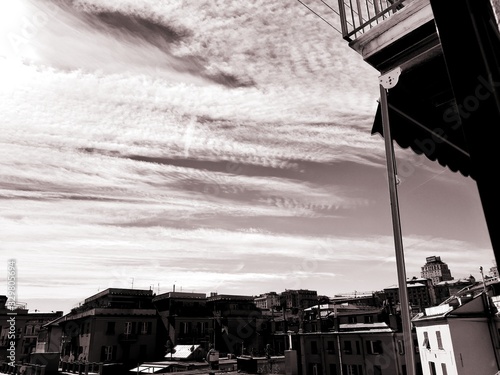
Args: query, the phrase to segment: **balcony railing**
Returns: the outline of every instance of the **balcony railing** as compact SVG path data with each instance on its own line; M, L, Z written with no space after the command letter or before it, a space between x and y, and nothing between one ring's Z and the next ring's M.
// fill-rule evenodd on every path
M374 26L387 19L393 14L404 7L404 4L413 0L338 0L342 34L344 39L348 41L355 39Z

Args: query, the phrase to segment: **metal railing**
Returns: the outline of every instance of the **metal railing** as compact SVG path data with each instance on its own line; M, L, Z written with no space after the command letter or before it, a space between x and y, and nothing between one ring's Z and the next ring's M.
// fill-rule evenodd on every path
M365 32L386 19L390 18L392 14L403 8L405 4L413 0L338 0L342 33L344 40L351 41Z

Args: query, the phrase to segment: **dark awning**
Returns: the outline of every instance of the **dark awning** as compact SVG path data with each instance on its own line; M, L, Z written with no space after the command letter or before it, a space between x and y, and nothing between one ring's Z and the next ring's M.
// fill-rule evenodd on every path
M410 148L417 154L423 154L432 161L436 161L454 172L459 172L465 176L472 176L471 163L467 144L458 115L456 103L453 96L443 56L441 53L425 63L415 67L408 71L403 71L396 86L388 91L389 118L392 138L403 148ZM380 103L379 103L372 130L372 134L378 133L383 136L383 132Z

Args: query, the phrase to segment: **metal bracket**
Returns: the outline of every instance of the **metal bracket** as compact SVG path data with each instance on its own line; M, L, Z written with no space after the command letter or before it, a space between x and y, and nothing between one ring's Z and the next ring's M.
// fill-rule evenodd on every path
M389 72L384 74L379 77L379 82L385 89L389 89L395 87L398 82L399 77L401 73L401 69L402 68L398 67Z

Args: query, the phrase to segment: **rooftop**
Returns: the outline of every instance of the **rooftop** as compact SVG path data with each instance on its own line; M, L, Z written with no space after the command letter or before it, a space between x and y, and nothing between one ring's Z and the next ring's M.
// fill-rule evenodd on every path
M130 289L114 288L109 288L102 291L84 300L84 304L109 295L118 296L153 296L153 290Z

